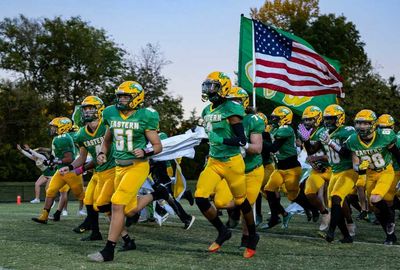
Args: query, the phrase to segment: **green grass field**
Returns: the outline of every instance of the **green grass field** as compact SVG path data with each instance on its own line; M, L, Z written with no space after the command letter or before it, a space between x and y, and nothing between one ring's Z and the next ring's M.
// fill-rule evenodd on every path
M248 260L242 259L242 252L237 249L241 235L240 230L235 230L232 239L225 244L218 254L208 254L205 250L216 236L216 232L201 215L197 208L184 204L185 208L197 218L192 228L188 231L182 230L180 220L171 216L161 228L155 223L138 224L130 228L130 234L135 237L138 250L116 254L114 262L99 264L87 261L86 255L103 247L105 241L87 242L79 241L82 236L72 232L72 228L79 224L83 218L76 216L77 204L73 202L69 206L70 215L57 223L50 221L48 225L36 224L31 221L31 217L37 216L43 205L19 204L0 204L0 269L395 269L399 268L398 258L400 246L382 246L384 236L380 227L364 222L357 222L358 229L354 244L327 243L317 236L317 224L307 222L304 216L297 215L292 219L289 229L285 231L278 226L267 232L260 232L261 238L256 256ZM102 216L100 221L103 237L107 236L108 223ZM227 219L225 214L222 219Z

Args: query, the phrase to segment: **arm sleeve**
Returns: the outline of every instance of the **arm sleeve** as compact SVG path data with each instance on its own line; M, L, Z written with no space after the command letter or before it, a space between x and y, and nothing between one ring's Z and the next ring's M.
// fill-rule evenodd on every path
M224 138L223 140L223 144L231 146L245 146L247 142L246 136L245 135L244 128L242 123L238 123L231 125L231 126L235 135L234 137L230 138Z
M41 160L46 160L47 159L46 156L43 155L36 152L37 151L31 150L31 154Z
M22 148L20 152L24 155L30 159L33 159L33 157L31 153L23 149Z
M265 149L265 151L273 153L277 152L280 148L285 142L288 139L286 138L278 138L280 139L276 139L273 143L264 141L263 144L263 149Z

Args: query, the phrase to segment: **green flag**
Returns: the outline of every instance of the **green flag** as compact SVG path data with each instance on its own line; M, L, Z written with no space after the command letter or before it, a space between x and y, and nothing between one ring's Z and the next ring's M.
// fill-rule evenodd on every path
M253 24L251 19L241 16L240 38L239 53L238 82L239 86L246 90L247 92L252 93L253 91ZM311 97L303 96L296 96L290 95L264 88L256 88L256 96L272 101L276 105L282 105L287 106L292 109L295 114L301 115L305 108L311 105L317 106L323 110L330 104L336 103L336 95L332 94ZM279 29L276 29L279 33L308 47L313 49L309 43L297 36ZM336 60L325 57L323 58L337 70L338 72L340 68L340 63Z

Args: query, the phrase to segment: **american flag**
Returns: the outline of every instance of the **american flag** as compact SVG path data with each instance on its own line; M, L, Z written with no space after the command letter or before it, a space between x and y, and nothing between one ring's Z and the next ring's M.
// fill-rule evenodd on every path
M314 96L328 94L341 94L342 82L342 78L332 66L316 52L302 44L291 39L283 35L271 27L263 24L257 20L253 20L254 41L255 75L254 87L266 88L287 94L298 96Z

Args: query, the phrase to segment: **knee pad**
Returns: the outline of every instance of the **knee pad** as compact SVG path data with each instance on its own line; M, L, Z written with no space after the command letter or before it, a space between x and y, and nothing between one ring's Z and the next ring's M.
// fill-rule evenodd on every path
M99 211L99 212L104 213L111 212L111 203L109 204L98 206L97 207Z
M242 212L244 215L252 211L252 208L248 200L246 198L240 206L240 208Z
M196 197L196 199L195 197L196 204L200 210L202 212L206 212L211 206L211 204L207 198Z
M333 195L331 199L332 203L332 204L336 204L340 205L342 200L339 196L334 195L334 197Z

